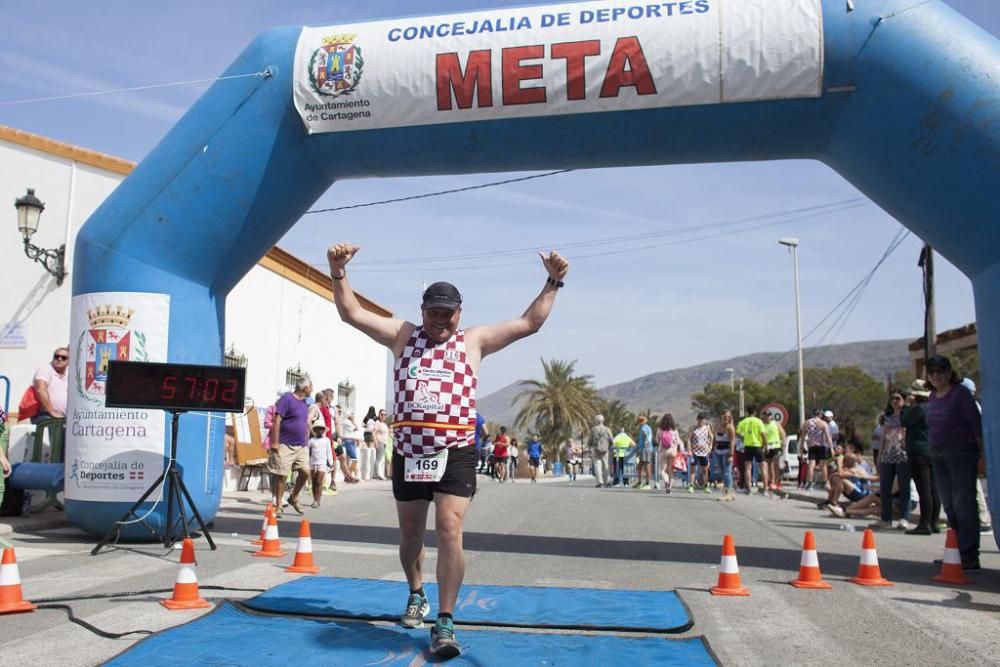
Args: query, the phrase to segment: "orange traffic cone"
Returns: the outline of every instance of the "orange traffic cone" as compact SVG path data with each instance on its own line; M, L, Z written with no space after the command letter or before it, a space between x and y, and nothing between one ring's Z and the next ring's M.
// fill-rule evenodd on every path
M957 585L963 585L975 582L973 580L965 576L958 547L957 532L953 529L948 529L946 539L946 543L940 573L936 576L932 577L932 581L941 583Z
M10 547L3 550L2 559L0 563L0 614L30 612L36 610L36 605L23 599L21 583L18 571L14 547Z
M750 596L749 590L742 586L739 573L734 541L731 535L727 534L724 539L717 586L710 589L712 595L735 596Z
M873 530L867 528L864 533L858 575L849 579L856 584L870 586L892 586L893 584L882 577L878 561Z
M200 597L195 569L196 565L193 542L192 538L184 538L180 562L180 569L175 584L172 598L160 601L161 605L171 610L185 610L212 607L211 603Z
M789 583L798 588L819 589L829 590L833 588L830 584L822 580L815 543L813 531L805 531L803 547L800 564L799 578Z
M310 574L317 574L320 568L314 564L310 527L307 519L301 519L300 528L297 546L293 564L284 570L287 572Z
M265 537L268 520L269 515L274 511L274 507L272 503L268 501L265 511L259 538L249 542L253 545L262 545Z
M273 510L267 517L268 522L261 549L253 554L253 556L262 557L281 557L285 556L287 552L281 551L281 547L276 517Z

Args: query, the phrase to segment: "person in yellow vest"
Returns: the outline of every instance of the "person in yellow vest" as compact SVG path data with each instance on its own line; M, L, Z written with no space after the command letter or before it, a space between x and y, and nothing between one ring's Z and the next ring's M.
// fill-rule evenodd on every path
M614 454L615 484L616 487L628 484L628 479L624 477L625 460L628 454L629 450L635 447L635 442L625 431L624 425L620 431L613 439L612 443Z
M765 467L770 477L770 484L765 484L769 496L772 496L774 491L781 492L781 484L780 456L785 436L785 432L780 423L772 418L770 412L764 412L761 416L764 425L765 445Z
M757 409L755 405L748 405L747 410L747 417L741 420L737 426L736 431L743 438L744 450L743 456L744 464L743 476L745 487L744 492L748 495L752 493L753 477L752 478L753 463L757 462L761 477L765 487L760 489L760 493L764 494L769 482L768 468L764 464L764 455L765 431L764 424L761 419L757 417Z

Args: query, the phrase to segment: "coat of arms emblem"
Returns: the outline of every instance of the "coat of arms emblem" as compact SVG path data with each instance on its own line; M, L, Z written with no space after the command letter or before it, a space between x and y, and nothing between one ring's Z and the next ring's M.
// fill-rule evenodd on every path
M82 334L77 349L79 354L85 354L85 363L77 365L77 388L84 397L92 401L91 394L104 395L109 363L113 360L146 360L145 345L145 337L142 333L133 331L129 328L134 309L119 306L105 305L86 311L90 326ZM79 377L81 369L83 377Z
M309 65L309 77L312 88L318 94L324 96L338 96L352 93L358 86L362 77L364 63L361 48L354 43L355 34L340 34L323 38L323 45L313 52Z

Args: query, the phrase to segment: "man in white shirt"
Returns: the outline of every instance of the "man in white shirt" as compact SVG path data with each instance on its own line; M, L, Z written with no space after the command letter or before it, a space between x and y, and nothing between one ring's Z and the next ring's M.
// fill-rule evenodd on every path
M39 411L32 419L32 423L38 423L44 420L54 418L65 418L67 406L69 347L60 347L55 350L50 363L36 370L33 381L33 385L39 404Z
M823 419L827 424L833 445L836 445L838 441L839 431L839 427L834 418L834 413L830 410L826 410L823 414Z

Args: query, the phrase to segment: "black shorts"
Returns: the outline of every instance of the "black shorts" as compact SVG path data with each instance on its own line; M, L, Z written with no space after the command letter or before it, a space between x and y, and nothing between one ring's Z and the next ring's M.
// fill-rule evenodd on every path
M344 455L345 451L344 446L337 444L334 450L335 453L338 457Z
M495 463L498 464L506 464L508 460L508 457L496 457L495 459Z
M392 487L395 500L402 502L421 500L432 501L435 493L468 498L473 497L476 491L476 465L479 457L474 447L468 446L450 450L444 475L439 482L405 482L403 457L394 450L392 457Z
M366 443L372 443L374 442L373 437L373 433L369 431L364 431L363 434L363 442Z
M765 454L765 458L769 461L777 457L781 452L781 448L771 448L766 450Z
M831 451L829 447L820 445L822 446L810 446L808 449L808 460L813 461L825 461L831 458Z
M764 460L764 452L763 447L758 446L754 447L744 447L743 460L746 461L757 461L759 462Z
M540 466L540 457L529 457L529 465L536 468Z
M693 465L699 466L703 466L707 467L709 464L709 456L704 456L692 455L692 461Z

